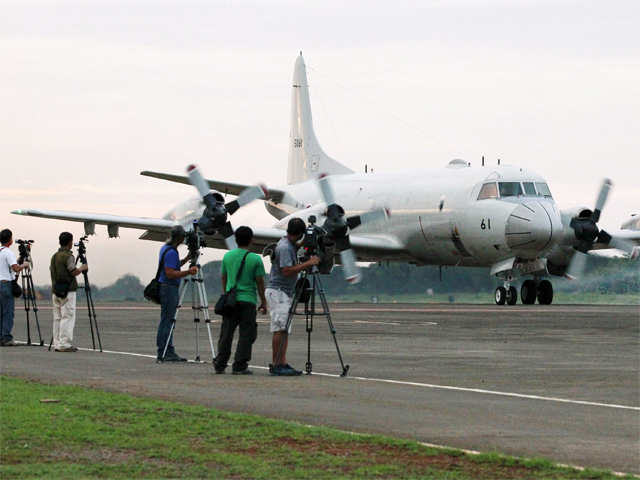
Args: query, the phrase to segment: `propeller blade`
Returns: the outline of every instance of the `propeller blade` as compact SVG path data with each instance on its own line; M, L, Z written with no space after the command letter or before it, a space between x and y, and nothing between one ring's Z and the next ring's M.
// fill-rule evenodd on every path
M208 184L202 175L199 169L196 165L190 165L187 167L187 171L189 178L190 183L197 189L201 197L204 197L210 193L210 189Z
M606 177L603 182L598 196L593 214L593 218L594 222L598 223L603 208L605 204L612 186L612 181Z
M318 183L325 203L327 206L335 204L335 198L333 192L329 183L329 179L326 175L320 176L320 178Z
M344 271L344 275L347 282L351 284L355 284L361 281L362 276L359 268L356 264L356 257L354 251L350 248L340 252L341 263L343 267Z
M347 218L347 223L350 229L354 229L361 225L378 221L384 220L388 220L390 213L389 209L382 208L384 209L372 210L363 214L350 217Z
M235 240L233 227L230 222L226 222L218 231L224 238L225 244L229 250L237 248L237 244Z
M586 264L588 255L580 252L576 251L572 258L570 263L566 271L566 276L570 279L574 280L579 279L583 276L586 268Z
M227 212L231 215L235 213L238 209L256 200L260 199L264 199L268 196L268 191L264 185L255 185L257 186L250 187L242 191L235 200L228 202L225 206Z

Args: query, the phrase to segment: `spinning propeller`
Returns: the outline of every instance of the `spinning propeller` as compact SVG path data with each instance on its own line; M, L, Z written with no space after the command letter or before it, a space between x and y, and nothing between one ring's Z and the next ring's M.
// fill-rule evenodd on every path
M198 228L207 235L213 235L218 231L223 237L227 248L231 250L237 247L234 236L234 231L230 222L228 216L232 215L242 207L256 200L266 198L267 194L266 187L259 185L247 188L240 193L235 200L225 204L223 196L219 192L211 191L207 182L202 175L198 167L194 165L189 165L187 171L190 183L197 189L205 205L205 209L202 216L198 221Z
M355 253L351 247L349 236L350 231L364 224L381 220L386 220L389 215L389 211L385 209L372 210L362 214L345 218L345 212L343 208L336 203L329 181L328 177L323 175L318 180L319 185L324 201L327 206L326 215L326 219L323 225L323 229L327 232L327 238L333 241L340 254L341 262L347 282L357 284L361 279L360 269L356 264L356 257Z
M578 216L571 219L570 226L574 231L576 242L573 246L577 251L574 255L566 272L572 277L579 277L583 273L586 263L586 257L593 248L595 243L606 245L606 246L624 251L632 257L634 253L634 244L625 239L611 235L604 230L598 228L597 223L601 216L602 210L605 204L612 186L612 181L605 178L597 198L595 207L593 211L585 210L579 213Z

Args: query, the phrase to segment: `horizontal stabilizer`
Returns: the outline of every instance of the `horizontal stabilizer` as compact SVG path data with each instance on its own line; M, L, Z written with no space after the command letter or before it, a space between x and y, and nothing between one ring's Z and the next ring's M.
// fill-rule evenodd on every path
M246 189L253 187L253 185L241 184L205 179L210 188L224 194L228 194L237 196ZM176 175L159 172L147 171L142 171L139 175L151 177L182 184L191 185L190 181L188 176ZM285 195L285 191L268 189L268 195L265 200L271 200L276 203L281 203Z

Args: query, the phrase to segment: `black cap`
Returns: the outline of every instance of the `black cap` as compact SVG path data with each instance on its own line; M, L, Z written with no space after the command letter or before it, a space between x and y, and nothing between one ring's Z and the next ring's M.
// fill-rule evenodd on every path
M304 222L301 218L296 217L289 220L287 229L287 233L291 235L300 235L304 233L306 229L306 226Z

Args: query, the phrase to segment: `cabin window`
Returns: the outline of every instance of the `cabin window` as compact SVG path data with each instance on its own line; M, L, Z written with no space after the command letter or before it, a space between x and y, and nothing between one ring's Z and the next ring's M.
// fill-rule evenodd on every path
M478 200L493 198L498 198L498 193L496 184L492 182L493 183L487 183L483 185L480 191L478 196Z
M537 194L534 183L532 182L523 182L524 191L527 196L536 196Z
M535 185L537 189L538 193L539 196L543 196L545 197L552 198L552 196L549 188L547 184L545 183L540 182L540 183L536 182Z
M499 187L500 197L506 197L519 196L523 194L521 184L518 182L500 182Z

